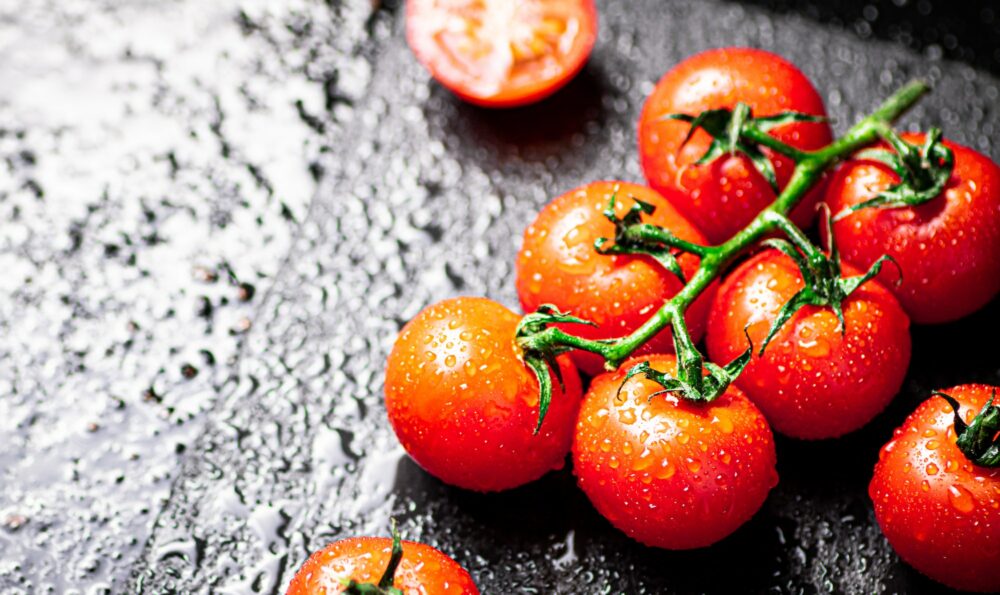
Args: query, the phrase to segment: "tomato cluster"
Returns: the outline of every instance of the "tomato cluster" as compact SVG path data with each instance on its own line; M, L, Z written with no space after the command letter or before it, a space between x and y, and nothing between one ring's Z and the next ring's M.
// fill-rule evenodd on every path
M900 136L882 129L883 139L846 160L830 178L818 175L788 213L772 208L802 161L832 143L822 99L802 72L778 56L759 50L728 48L697 54L668 71L648 98L639 122L639 149L648 186L618 181L595 181L554 198L527 228L516 264L516 286L524 317L487 298L459 297L428 306L403 328L388 357L385 384L386 413L402 446L423 469L450 485L485 492L515 488L564 465L568 454L579 486L608 522L643 544L670 550L706 547L730 535L757 512L778 480L773 430L797 439L832 439L861 428L882 411L902 385L911 356L910 324L951 321L982 307L1000 291L1000 171L989 158L933 134ZM902 558L934 579L963 589L1000 590L1000 408L992 404L993 388L969 384L924 402L883 449L870 489L878 522ZM496 106L528 102L556 89L578 70L593 44L596 18L589 0L510 3L506 70L497 74L497 46L482 36L484 3L409 1L407 35L418 56L444 84L471 101ZM346 540L315 554L293 582L291 593L315 592L321 581L372 581L389 556L389 540ZM477 592L467 574L434 549L409 542L398 574L400 590L418 575L425 592ZM826 250L813 246L800 228L809 225L820 202L826 204ZM749 258L739 235L772 223ZM461 15L463 27L441 27L444 7ZM611 348L636 335L643 340L619 358ZM702 360L695 344L704 336L710 362ZM545 45L571 29L576 33L565 43Z

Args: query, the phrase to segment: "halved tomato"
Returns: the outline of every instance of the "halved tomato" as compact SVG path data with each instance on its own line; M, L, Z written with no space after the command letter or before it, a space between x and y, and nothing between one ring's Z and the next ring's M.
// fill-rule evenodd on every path
M406 33L408 42L419 60L439 82L467 101L487 107L510 107L535 102L553 93L567 83L583 66L591 52L597 36L597 15L593 0L408 0L406 7Z

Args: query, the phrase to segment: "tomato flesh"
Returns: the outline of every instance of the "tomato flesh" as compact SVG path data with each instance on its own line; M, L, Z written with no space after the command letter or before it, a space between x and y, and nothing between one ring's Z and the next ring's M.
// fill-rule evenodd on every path
M584 65L595 43L597 31L597 14L592 0L408 0L406 8L407 39L418 59L439 82L467 101L489 107L508 107L526 104L542 99L565 85Z

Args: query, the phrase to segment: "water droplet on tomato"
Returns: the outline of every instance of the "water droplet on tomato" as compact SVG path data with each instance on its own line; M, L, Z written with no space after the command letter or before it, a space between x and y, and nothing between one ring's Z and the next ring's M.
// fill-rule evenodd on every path
M975 501L971 493L966 488L954 484L948 487L949 493L949 501L953 508L963 513L968 513L973 511L975 507Z
M658 479L665 480L670 478L676 473L676 469L674 465L667 459L662 459L660 469L656 473L656 478Z

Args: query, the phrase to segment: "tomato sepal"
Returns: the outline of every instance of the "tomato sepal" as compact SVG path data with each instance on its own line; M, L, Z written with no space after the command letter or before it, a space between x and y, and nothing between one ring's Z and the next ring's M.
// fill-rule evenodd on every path
M392 544L391 549L391 554L385 570L377 585L369 583L359 583L352 579L344 579L340 582L345 588L343 592L349 595L404 595L403 591L393 586L396 571L403 556L401 536L398 530L396 521L393 517L391 521Z
M575 316L569 313L559 311L556 307L550 304L542 304L535 312L525 315L518 325L515 336L517 342L523 353L524 361L535 376L539 385L539 414L534 434L538 434L550 405L552 396L552 387L551 375L555 376L561 387L565 391L562 375L556 357L561 354L571 351L571 347L541 340L540 336L551 324L564 323L581 324L597 327L596 323Z
M805 306L830 307L837 317L841 334L846 335L846 323L841 303L862 285L879 275L885 262L891 262L899 272L898 284L902 279L902 270L891 256L883 254L861 276L842 278L841 260L832 231L832 220L828 207L822 205L828 241L828 255L817 249L789 220L782 218L779 226L792 240L773 238L763 241L761 245L779 250L794 261L803 278L804 286L781 307L757 355L762 356L771 341L777 333L799 309Z
M623 217L618 217L615 210L617 202L617 187L602 214L615 226L614 239L600 238L595 241L594 246L595 251L602 255L611 255L640 254L649 256L680 280L682 284L687 282L674 250L702 254L705 247L681 239L665 228L642 222L642 216L654 214L656 206L632 196L633 204Z
M736 379L750 361L753 353L753 344L747 329L744 329L750 347L723 367L708 361L703 362L699 353L696 357L678 357L678 377L654 369L647 360L630 367L616 393L620 395L625 383L633 377L641 375L660 385L662 389L649 395L650 399L662 394L677 393L686 400L697 403L709 403L721 396Z
M954 427L957 438L956 445L963 454L974 464L984 467L996 467L1000 466L1000 413L1000 406L994 404L996 393L995 389L987 402L970 423L966 424L961 416L959 402L948 394L938 391L932 391L933 395L941 397L947 401L954 411Z
M751 109L747 104L740 102L733 109L723 108L705 110L695 116L679 113L665 115L660 119L682 121L690 124L690 129L680 145L681 148L687 144L700 127L713 138L707 150L694 164L705 165L724 155L742 154L750 159L755 169L761 174L776 194L779 190L776 172L770 159L760 148L764 146L797 160L804 156L803 152L788 145L767 134L773 128L797 122L822 122L827 118L799 112L785 112L769 116L754 118Z
M854 212L867 208L879 208L888 209L921 205L940 195L950 179L954 168L954 152L942 143L942 131L938 128L931 128L922 147L904 141L892 128L885 127L879 134L894 150L878 149L868 149L857 153L857 159L877 162L889 167L901 180L872 198L854 205L838 213L834 220L839 221Z

